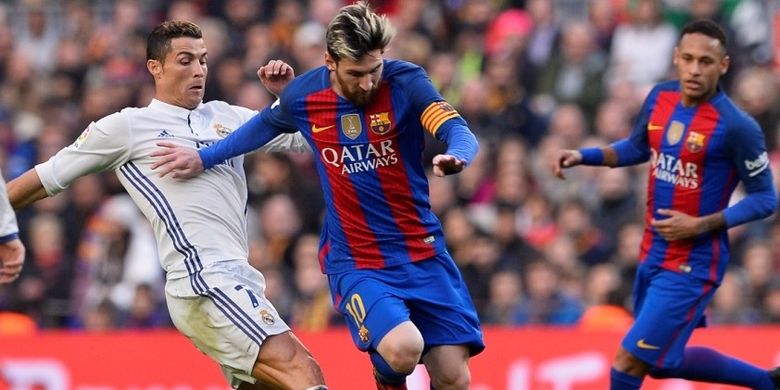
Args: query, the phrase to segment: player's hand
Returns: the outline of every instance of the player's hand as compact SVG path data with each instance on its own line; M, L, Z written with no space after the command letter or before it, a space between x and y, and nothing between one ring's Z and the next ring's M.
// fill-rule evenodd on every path
M436 176L441 177L452 174L458 173L463 170L466 164L466 161L451 155L439 154L434 157L432 161L433 163L433 172Z
M188 179L196 176L204 170L202 161L196 149L180 146L170 142L158 142L157 146L161 148L151 153L150 156L158 159L151 166L152 170L159 170L159 176L164 177L170 173L173 178L182 179Z
M686 214L682 212L670 209L659 209L656 213L669 218L661 219L652 218L651 222L651 226L662 236L668 241L672 241L690 238L702 233L699 218Z
M25 253L25 248L21 241L18 238L13 240L0 244L0 284L7 284L16 280L19 276L23 268Z
M294 79L295 76L293 68L288 64L280 60L270 60L267 64L259 68L257 74L260 79L262 84L269 92L278 97L290 81Z
M553 174L560 179L565 181L565 177L563 173L563 169L572 167L578 165L582 162L582 154L577 150L569 150L565 149L558 152L553 163Z

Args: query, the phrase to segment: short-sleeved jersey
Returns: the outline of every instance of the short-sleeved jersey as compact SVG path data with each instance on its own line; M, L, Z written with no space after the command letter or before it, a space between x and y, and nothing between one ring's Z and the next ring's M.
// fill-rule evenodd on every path
M203 103L191 110L153 100L149 106L141 108L127 108L92 123L85 129L75 142L35 168L47 193L53 195L62 191L80 176L99 171L114 170L122 184L151 224L155 233L160 260L169 280L189 276L195 292L202 292L203 285L197 273L209 262L239 259L246 259L248 255L246 217L247 188L242 156L221 163L198 177L188 180L173 179L170 175L160 179L159 173L150 169L155 159L148 155L158 148L157 142L165 141L193 148L201 148L223 138L255 115L256 111L218 101ZM275 139L262 149L270 151L305 151L309 148L299 134L286 134Z
M316 156L315 160L326 202L326 213L321 239L320 258L324 272L333 274L356 269L378 269L431 258L446 250L440 222L429 206L428 183L422 160L425 130L435 135L442 124L449 120L465 121L444 100L434 88L422 68L404 61L385 61L376 96L365 106L359 106L337 95L331 85L328 69L323 66L298 77L289 84L282 94L279 105L260 113L262 123L276 129L287 127L298 129L305 137Z
M741 110L720 90L709 101L687 108L681 102L680 85L676 80L657 85L647 97L629 140L635 147L648 155L651 161L647 195L646 228L641 246L640 260L677 272L689 273L701 279L718 282L722 279L729 259L729 245L726 228L685 240L667 241L650 226L651 220L667 218L656 213L660 209L674 209L693 216L704 216L724 210L740 180L748 192L767 190L772 191L773 185L763 134L756 122Z

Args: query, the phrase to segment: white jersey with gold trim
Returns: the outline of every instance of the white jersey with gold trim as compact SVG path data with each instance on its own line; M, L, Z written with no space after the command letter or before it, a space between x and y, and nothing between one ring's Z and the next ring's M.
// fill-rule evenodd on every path
M141 108L127 108L90 124L75 142L35 168L47 193L53 195L63 191L78 177L94 172L114 170L122 184L151 224L155 232L160 260L169 280L189 276L195 293L200 293L199 273L207 263L248 258L246 217L247 188L242 156L228 160L192 179L186 180L174 179L169 175L163 178L149 168L155 160L149 155L158 148L157 143L163 141L194 148L200 148L222 139L255 115L255 111L218 101L203 103L191 110L153 100L149 106ZM299 133L282 135L264 147L264 151L306 151L309 147Z

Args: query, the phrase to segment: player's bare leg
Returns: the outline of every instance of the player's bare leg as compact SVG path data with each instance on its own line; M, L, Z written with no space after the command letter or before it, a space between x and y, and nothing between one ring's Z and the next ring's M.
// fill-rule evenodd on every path
M292 332L288 331L277 335L269 336L262 345L251 375L259 381L254 385L243 383L239 388L240 390L259 389L299 390L316 389L326 389L323 375L319 366L310 353Z
M421 334L415 325L410 321L404 321L388 332L380 341L375 352L371 353L371 358L374 368L378 389L405 389L405 377L413 372L420 359L424 346L424 341Z
M621 347L620 347L617 352L615 359L613 363L613 368L620 372L636 377L645 377L648 373L651 366L637 358Z
M436 390L464 390L468 389L470 382L470 372L468 366L469 351L466 346L456 345L448 345L446 346L439 346L431 348L422 358L431 380L432 388Z

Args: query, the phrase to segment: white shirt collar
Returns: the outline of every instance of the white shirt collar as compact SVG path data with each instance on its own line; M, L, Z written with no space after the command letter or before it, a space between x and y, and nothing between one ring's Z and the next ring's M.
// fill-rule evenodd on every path
M188 118L191 112L200 110L204 105L202 100L195 109L191 110L183 107L174 105L161 101L157 99L152 99L148 107L163 111L184 119Z

